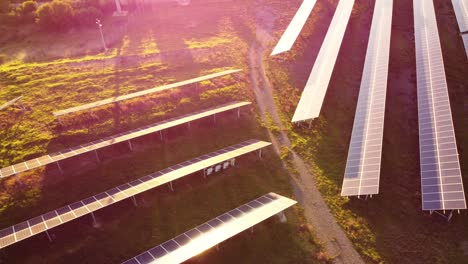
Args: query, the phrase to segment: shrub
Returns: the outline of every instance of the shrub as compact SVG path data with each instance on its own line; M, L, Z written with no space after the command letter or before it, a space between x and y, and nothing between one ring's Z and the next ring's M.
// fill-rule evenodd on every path
M34 1L29 0L24 2L23 2L20 7L20 13L23 15L27 15L36 11L38 6L36 2Z
M59 31L63 31L69 28L73 24L74 20L74 11L72 6L70 2L66 0L54 0L53 2L44 4L40 7L37 11L38 24L44 28Z

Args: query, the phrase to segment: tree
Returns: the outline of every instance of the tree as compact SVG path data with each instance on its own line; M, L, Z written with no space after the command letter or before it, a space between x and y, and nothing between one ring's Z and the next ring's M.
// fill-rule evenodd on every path
M51 28L54 26L53 17L53 12L51 4L47 3L42 5L41 5L36 12L36 15L38 19L37 21L40 26L44 28Z
M69 28L73 24L74 20L74 11L70 1L64 0L55 0L50 3L43 4L37 11L37 16L39 25L43 26L44 28L59 31L63 31Z
M38 6L36 2L34 1L28 0L30 1L26 1L21 4L20 9L22 15L27 15L36 11Z

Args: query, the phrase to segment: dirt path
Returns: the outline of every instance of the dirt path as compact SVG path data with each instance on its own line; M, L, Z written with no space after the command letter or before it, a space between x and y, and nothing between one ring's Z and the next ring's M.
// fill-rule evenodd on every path
M306 220L312 225L314 234L323 245L326 252L330 257L335 257L334 263L348 263L355 264L364 262L334 218L329 210L316 186L315 178L310 174L307 166L300 156L291 150L291 143L286 133L283 128L274 100L272 88L266 76L262 59L265 52L263 45L258 43L266 43L267 39L265 31L257 31L257 41L252 42L249 52L250 77L263 120L266 124L268 114L280 131L278 137L269 130L269 135L276 152L279 154L282 147L286 147L290 150L292 164L297 171L297 175L291 175L291 182L294 188L295 195L301 205L304 209Z

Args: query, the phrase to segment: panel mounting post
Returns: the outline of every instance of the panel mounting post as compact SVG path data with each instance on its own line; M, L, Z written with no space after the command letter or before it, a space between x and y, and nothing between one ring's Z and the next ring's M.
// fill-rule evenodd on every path
M159 131L161 141L164 141L162 130Z
M56 161L57 166L61 174L63 174L63 170L60 165L59 161Z
M50 243L51 241L52 243L52 239L48 231L49 230L45 230L45 232Z
M284 211L281 211L281 212L277 214L281 223L283 223L287 222L287 219L284 213Z
M101 162L101 161L98 154L97 150L94 150L95 156L98 163Z
M135 196L131 196L132 198L133 203L136 208L138 205L136 199L136 197Z
M216 123L216 114L213 114L213 122Z
M206 168L204 168L203 171L203 178L206 179Z
M62 121L59 115L57 118L58 123L61 125L63 125Z
M95 228L99 226L96 220L95 216L93 212L90 212L91 218L92 216L93 223L92 224L94 228L95 226Z
M191 127L191 123L189 122L187 122L187 128L190 129Z
M133 147L130 139L128 140L127 140L130 151L133 151Z
M174 191L172 181L170 181L169 184L170 190L173 191Z
M253 225L250 229L251 233L255 232L254 231L254 227Z
M262 158L262 150L261 148L258 152L259 158Z
M240 119L240 108L238 108L237 111L237 119Z

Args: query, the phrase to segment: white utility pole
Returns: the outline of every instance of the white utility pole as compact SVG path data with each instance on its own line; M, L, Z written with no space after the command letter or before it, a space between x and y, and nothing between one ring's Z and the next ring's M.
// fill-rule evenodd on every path
M96 23L98 26L100 31L102 43L103 47L105 51L106 53L108 49L107 48L104 37L102 29L102 24L100 20L96 18Z

